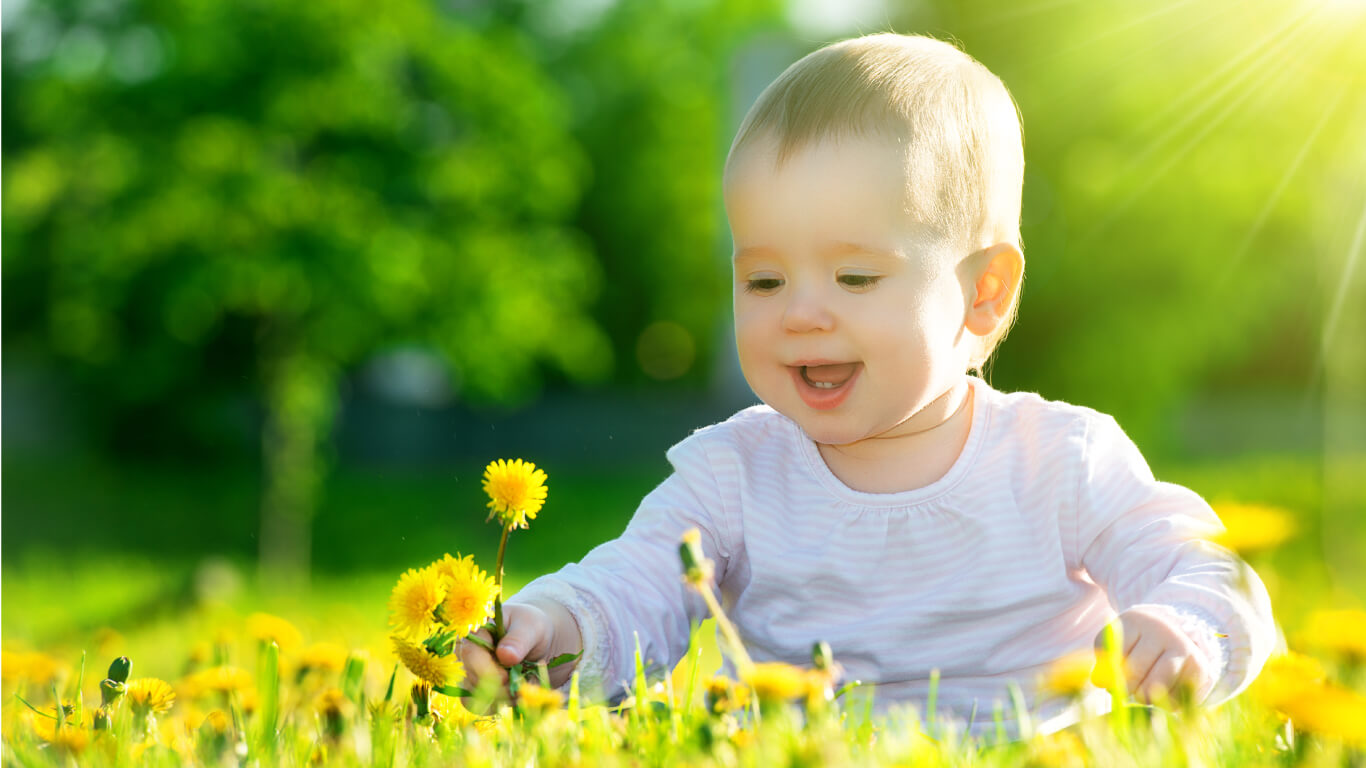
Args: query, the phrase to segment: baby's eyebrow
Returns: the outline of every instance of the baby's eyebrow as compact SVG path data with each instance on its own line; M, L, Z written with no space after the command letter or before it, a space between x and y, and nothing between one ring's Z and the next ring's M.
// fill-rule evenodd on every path
M775 249L763 246L752 246L736 249L733 259L734 264L748 258L754 258L766 256L771 256L776 254Z
M821 251L827 255L834 255L865 254L882 257L888 259L901 259L905 256L898 250L849 241L833 241L825 246ZM737 249L732 260L738 262L746 258L773 256L777 254L778 250L765 246L751 246Z
M857 253L867 254L892 259L904 258L901 252L893 248L887 248L861 243L846 241L836 241L831 243L826 247L825 252L835 255L845 255Z

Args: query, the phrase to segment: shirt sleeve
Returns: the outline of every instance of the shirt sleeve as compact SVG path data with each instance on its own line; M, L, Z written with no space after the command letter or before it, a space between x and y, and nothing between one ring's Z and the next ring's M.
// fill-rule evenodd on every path
M1140 452L1111 416L1095 415L1086 422L1074 530L1068 558L1103 588L1117 613L1139 605L1156 605L1171 609L1180 627L1207 656L1220 676L1206 704L1217 704L1240 692L1254 679L1271 652L1276 636L1269 598L1259 576L1239 558L1208 540L1223 528L1212 508L1197 494L1182 486L1156 481Z
M667 454L675 472L644 498L622 535L593 549L579 563L571 563L555 573L534 580L507 602L549 599L564 605L578 623L585 649L578 666L581 688L618 700L635 674L635 653L637 638L647 674L655 675L669 670L686 652L691 622L708 617L704 599L684 583L679 548L683 533L693 527L700 529L703 553L716 563L716 584L721 582L731 555L723 501L714 470L700 435L695 435L673 447Z

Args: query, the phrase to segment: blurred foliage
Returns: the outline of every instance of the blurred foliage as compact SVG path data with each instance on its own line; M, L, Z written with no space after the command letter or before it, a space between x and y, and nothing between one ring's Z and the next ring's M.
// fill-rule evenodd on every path
M214 445L233 395L269 396L271 359L299 356L295 390L324 386L378 351L417 346L441 351L461 399L519 404L534 396L543 380L635 384L666 377L703 385L725 337L727 240L719 200L720 163L753 89L821 40L788 31L778 0L464 4L451 8L411 0L376 13L365 4L199 3L154 0L113 4L56 1L24 5L5 26L5 342L20 355L55 358L91 386L80 407L133 443ZM877 25L953 38L1003 77L1021 103L1029 152L1024 233L1029 261L1021 320L1001 352L996 381L1111 410L1150 444L1192 392L1255 385L1297 392L1314 386L1326 294L1343 268L1366 162L1353 148L1366 108L1361 13L1346 3L1258 3L1254 14L1221 2L1136 9L1122 2L1018 4L976 0L884 5Z
M334 425L352 372L375 356L435 352L458 399L485 404L524 405L547 386L649 386L656 378L703 390L727 351L728 239L720 203L720 169L734 129L760 87L800 55L835 37L887 28L953 39L1003 78L1022 107L1028 159L1023 227L1028 264L1021 316L990 375L1001 389L1026 389L1110 411L1151 455L1178 455L1180 409L1234 390L1264 389L1290 401L1315 399L1340 350L1366 345L1358 309L1326 339L1335 294L1349 310L1363 304L1349 281L1366 194L1359 127L1366 122L1366 10L1349 0L1182 3L941 1L850 4L769 0L590 0L288 4L274 0L32 0L5 6L3 58L3 336L7 376L17 363L51 372L75 393L58 402L105 453L241 460L245 432L261 439L265 507L306 519L324 480Z
M4 168L5 332L11 351L52 354L95 389L82 405L145 436L149 423L192 424L203 398L254 380L266 400L333 399L336 374L384 348L415 343L442 351L465 397L506 402L523 400L535 390L541 364L579 381L599 380L611 370L611 348L587 313L602 276L582 235L568 225L588 175L588 162L568 131L571 117L566 97L534 59L526 33L495 20L477 26L418 1L387 4L378 16L370 4L209 3L149 0L125 4L58 2L28 4L6 28ZM270 394L272 365L283 367L285 393Z

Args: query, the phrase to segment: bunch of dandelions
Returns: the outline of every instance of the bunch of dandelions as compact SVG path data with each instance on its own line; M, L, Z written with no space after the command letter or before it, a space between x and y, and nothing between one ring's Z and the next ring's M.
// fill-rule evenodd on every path
M464 668L456 657L455 646L459 641L486 625L493 616L499 588L496 580L476 565L472 556L446 555L422 569L411 569L401 575L391 594L388 605L392 645L401 663L432 690L451 696L465 696L468 692L454 686L464 678Z
M486 467L482 485L489 498L489 521L497 520L503 528L495 569L491 576L476 566L471 556L446 556L423 569L412 569L401 576L389 599L391 640L400 662L420 680L422 689L453 696L469 696L470 692L454 685L465 677L463 666L456 657L455 646L463 638L494 652L494 648L475 635L480 629L488 629L495 645L506 633L502 612L502 588L507 540L513 528L526 528L543 507L547 495L546 474L532 463L519 460L496 460ZM573 660L577 656L549 660L548 667ZM527 661L526 669L512 670L525 676L537 665ZM513 674L514 688L522 675ZM424 703L418 703L418 711L425 711Z

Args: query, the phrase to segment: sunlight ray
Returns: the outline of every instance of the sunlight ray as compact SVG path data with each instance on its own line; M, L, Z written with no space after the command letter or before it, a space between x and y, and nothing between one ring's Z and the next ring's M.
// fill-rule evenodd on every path
M1192 3L1194 0L1174 0L1176 1L1113 27L1101 31L1072 45L1061 48L1054 52L1054 57L1061 57L1081 50L1150 21L1164 16Z
M1288 59L1296 49L1298 38L1312 28L1307 24L1302 24L1283 36L1259 59L1244 69L1207 97L1199 107L1186 113L1184 117L1171 124L1164 132L1148 143L1147 147L1131 158L1117 178L1124 178L1138 168L1146 166L1151 159L1193 124L1204 119L1205 113L1213 108L1233 90L1256 76L1261 76L1266 70ZM1208 125L1201 134L1208 134ZM1247 88L1249 94L1255 89ZM1238 99L1239 104L1245 96ZM1272 59L1279 54L1279 59Z
M1319 41L1314 45L1302 45L1297 38L1313 27L1307 25L1294 30L1237 78L1224 86L1208 100L1206 105L1166 132L1126 165L1125 170L1115 175L1114 186L1119 186L1121 180L1130 176L1167 145L1181 131L1197 120L1204 121L1201 129L1172 152L1171 156L1134 185L1124 184L1129 192L1081 238L1082 243L1092 242L1165 175L1188 153L1255 93L1265 101L1284 85L1293 71L1283 65L1294 55L1306 50L1314 52L1313 61L1323 60L1351 30L1338 28L1338 39L1329 44ZM1211 118L1203 114L1227 95L1233 88L1254 75L1265 79L1267 69L1273 71L1271 79L1262 83L1258 89L1247 88Z
M1190 101L1197 99L1201 94L1250 57L1255 56L1270 44L1273 49L1283 46L1285 37L1296 32L1294 28L1298 25L1303 29L1316 10L1312 8L1301 8L1289 12L1264 35L1221 66L1184 90L1177 98L1173 99L1160 111L1153 114L1134 131L1139 134L1144 134L1168 122L1172 114L1181 112Z
M1073 77L1062 87L1054 90L1046 102L1051 110L1061 110L1069 113L1078 112L1077 101L1089 101L1098 87L1111 82L1129 70L1130 63L1144 55L1161 50L1163 46L1184 36L1192 34L1224 12L1220 9L1212 6L1200 6L1208 11L1206 15L1187 24L1175 25L1173 31L1142 46L1127 46L1123 55L1105 59L1104 64L1088 69L1084 76Z
M1145 179L1124 186L1129 190L1122 200L1110 206L1108 211L1081 239L1082 244L1092 242L1118 219L1139 199L1193 149L1217 128L1239 107L1255 95L1265 95L1282 86L1288 78L1287 71L1281 68L1273 77L1269 84L1260 91L1248 88L1229 102L1213 117L1204 120L1201 129L1170 153L1166 160L1147 174ZM1125 171L1116 175L1116 181L1130 174L1139 167L1139 160L1130 163ZM1140 156L1145 159L1154 154L1156 149L1151 148Z
M1341 277L1338 279L1337 288L1324 323L1318 363L1314 370L1321 370L1323 363L1323 359L1328 353L1337 331L1337 324L1349 289L1352 284L1366 237L1366 205L1364 205L1358 217L1356 229L1347 253Z
M1224 265L1214 285L1214 289L1217 293L1225 287L1249 250L1292 179L1296 174L1327 123L1342 102L1348 88L1345 82L1331 100L1316 124L1281 177L1277 185L1261 208L1235 252Z

